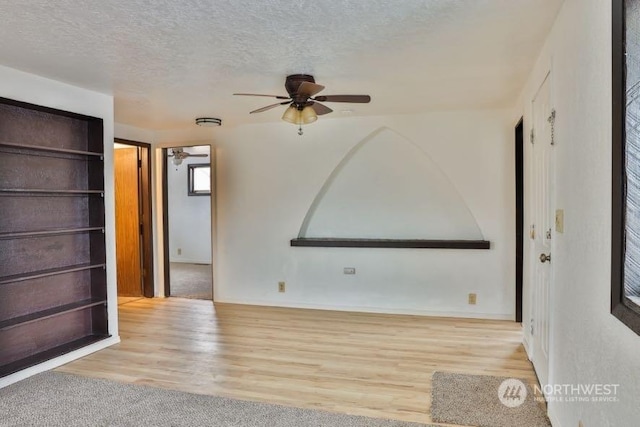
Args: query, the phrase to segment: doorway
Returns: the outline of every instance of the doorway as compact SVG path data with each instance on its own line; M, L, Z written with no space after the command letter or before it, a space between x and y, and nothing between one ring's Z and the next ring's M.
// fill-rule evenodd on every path
M164 232L165 296L213 300L213 277L212 230L215 195L214 186L215 164L211 147L207 145L163 148L163 192Z
M120 139L115 139L114 150L114 178L115 184L117 287L119 299L150 297L154 297L153 264L153 242L151 218L151 149L150 144Z

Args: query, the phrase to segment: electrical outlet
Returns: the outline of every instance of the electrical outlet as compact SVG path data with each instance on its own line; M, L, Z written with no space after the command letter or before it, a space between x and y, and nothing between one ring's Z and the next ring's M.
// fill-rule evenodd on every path
M468 304L471 305L475 305L476 303L477 298L477 294L473 293L469 293L468 296Z
M180 248L177 249L177 254L180 255L182 254L182 249Z
M356 269L353 267L344 267L343 272L346 275L355 275L356 273Z
M286 286L285 282L284 281L280 281L279 283L278 281L278 292L283 293L285 292Z

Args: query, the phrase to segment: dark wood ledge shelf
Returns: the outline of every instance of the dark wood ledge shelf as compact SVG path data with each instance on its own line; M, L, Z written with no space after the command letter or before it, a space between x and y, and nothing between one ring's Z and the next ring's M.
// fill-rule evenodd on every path
M61 148L40 146L35 145L23 144L0 141L0 146L24 149L58 153L71 154L77 155L99 157L97 158L103 159L103 153L87 151Z
M346 238L296 238L291 240L291 246L300 247L332 247L355 248L398 248L421 249L490 249L490 242L483 240L430 240L408 239L368 239Z
M104 227L87 227L83 228L64 229L33 231L2 233L0 233L0 240L7 239L38 237L51 236L56 235L71 234L93 232L99 231L104 233Z
M0 195L6 193L11 195L34 196L69 196L104 195L104 190L65 190L33 189L0 189Z
M112 335L89 335L73 341L72 341L56 347L30 356L19 360L15 362L0 366L0 377L6 376L32 366L79 349L103 340L108 338Z
M18 326L46 319L63 314L92 307L97 305L106 304L106 300L88 299L53 308L6 320L0 322L0 331L12 328Z
M40 278L62 274L98 268L105 268L106 264L102 263L98 264L90 264L81 264L58 268L36 271L22 274L0 277L0 285Z

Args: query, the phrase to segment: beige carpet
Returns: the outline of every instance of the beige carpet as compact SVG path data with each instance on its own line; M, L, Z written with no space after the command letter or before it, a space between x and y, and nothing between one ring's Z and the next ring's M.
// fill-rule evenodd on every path
M209 300L213 300L212 289L212 268L210 264L174 263L170 263L170 286L171 296L177 297Z
M238 400L221 397L193 394L143 386L121 383L54 372L45 372L0 390L0 427L42 426L47 427L127 426L186 427L209 426L222 427L430 427L421 424L348 415L329 412Z
M435 372L432 378L432 400L431 413L433 422L437 422L482 427L551 427L550 423L541 404L537 402L530 386L522 381L526 389L526 399L524 390L517 390L517 400L515 390L501 389L503 382L509 379L503 377ZM514 408L502 403L501 398L506 402ZM518 399L518 406L514 404Z

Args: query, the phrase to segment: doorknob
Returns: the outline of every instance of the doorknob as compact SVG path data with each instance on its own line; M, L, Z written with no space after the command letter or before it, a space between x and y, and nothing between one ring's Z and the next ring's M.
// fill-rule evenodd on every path
M547 255L543 253L541 253L539 258L541 263L549 262L550 264L551 260L551 254Z

